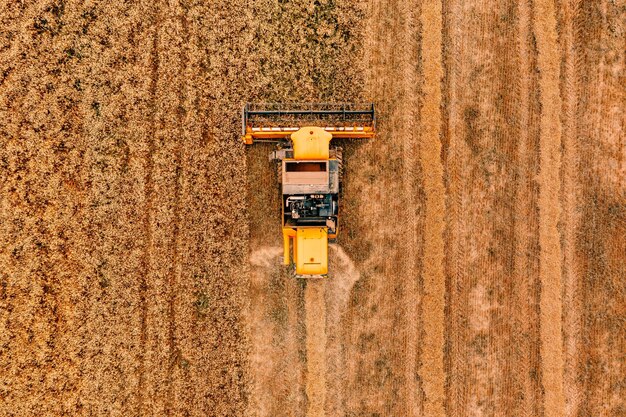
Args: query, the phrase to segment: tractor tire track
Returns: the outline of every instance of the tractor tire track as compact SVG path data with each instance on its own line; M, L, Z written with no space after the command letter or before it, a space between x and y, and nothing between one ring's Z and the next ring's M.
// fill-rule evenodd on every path
M345 317L351 292L360 278L360 273L353 261L339 244L329 244L329 276L326 282L325 296L326 310L326 335L327 339L326 354L326 382L327 390L325 411L328 416L341 416L346 414L346 402L352 395L347 386L348 382L346 368L349 359L346 354L345 338L346 332Z
M154 165L153 156L155 152L155 144L157 101L157 89L159 74L159 33L161 25L160 5L157 1L153 6L153 13L152 18L154 19L152 41L150 55L150 67L149 102L150 109L149 126L146 136L146 146L144 184L144 205L143 231L145 240L139 286L139 296L141 305L140 322L139 360L138 379L138 409L140 414L144 414L146 369L145 358L147 334L147 282L152 265L152 251L153 243L152 222L154 199L154 181L153 177Z
M528 396L527 408L523 410L533 415L544 415L544 391L542 385L542 375L540 342L541 338L540 305L541 290L540 267L540 252L539 219L540 213L539 202L540 184L538 178L541 162L540 158L541 106L540 95L537 46L532 24L536 11L533 3L529 1L529 33L530 70L529 88L530 92L529 109L528 139L526 161L526 174L528 178L527 190L529 203L527 217L526 237L529 242L525 259L525 270L527 281L528 298L526 302L529 316L524 318L528 337L529 354L527 355L528 375L525 385L525 391Z
M198 76L194 72L200 58L198 52L198 34L196 22L197 16L203 12L196 4L180 1L175 6L176 23L180 34L178 41L180 72L179 87L177 95L179 105L177 110L178 122L178 146L175 151L174 160L178 157L178 168L176 185L179 197L177 201L179 226L176 244L177 267L173 274L175 279L172 286L173 296L170 312L171 317L169 335L172 348L169 366L173 385L169 390L170 408L174 415L186 412L190 415L203 415L195 407L191 410L187 410L187 404L194 404L203 393L197 388L203 386L203 381L206 376L198 378L195 371L198 363L204 361L201 350L196 347L201 343L194 340L201 331L197 326L203 326L199 319L199 305L206 306L206 299L201 297L199 303L197 293L197 273L198 269L195 257L202 258L203 254L196 248L198 237L194 232L195 216L203 216L194 207L197 191L193 188L207 189L202 185L196 185L197 177L204 174L205 166L196 162L201 157L204 140L198 115L201 110L199 99L201 92L190 87L196 84Z
M187 115L193 111L188 105L187 98L187 83L190 76L188 72L189 50L186 42L189 38L189 32L186 11L179 2L171 6L171 12L176 18L173 23L177 32L180 31L182 37L175 40L178 53L179 68L176 82L178 106L176 110L178 139L174 148L172 162L176 168L173 181L173 227L171 241L171 254L172 261L168 279L168 345L170 358L167 367L167 401L165 405L167 415L178 412L175 395L177 394L175 384L179 379L173 377L181 362L180 351L177 345L176 327L177 315L177 309L178 294L182 294L181 287L182 266L180 257L181 237L181 223L183 219L181 213L185 209L181 206L182 184L184 174L183 165L187 158L183 159L183 151L188 145L188 138L186 134L190 126L186 123Z
M540 414L540 385L528 375L537 374L540 361L532 348L539 339L537 322L539 317L538 305L534 301L534 288L539 278L537 261L538 211L538 194L534 179L538 170L537 123L532 115L536 108L532 92L535 90L536 76L532 76L535 65L531 37L532 9L529 1L521 1L518 6L518 36L519 64L521 75L518 80L519 114L516 178L514 230L515 254L514 261L513 296L512 305L518 306L512 313L512 326L515 331L510 342L515 373L511 379L510 397L509 406L521 416L534 416Z
M418 182L423 180L420 152L419 128L422 120L420 94L423 89L423 69L422 52L423 23L420 19L423 5L406 1L400 3L400 15L404 17L398 20L403 23L400 29L403 43L408 46L407 53L401 54L399 68L403 82L400 87L405 95L404 104L399 115L397 138L401 140L400 146L402 150L402 184L404 203L406 209L403 238L407 255L402 261L402 283L404 327L403 346L404 369L403 373L404 407L399 409L403 416L414 417L423 413L424 402L422 381L418 375L422 354L422 346L419 341L423 332L423 313L421 299L421 293L423 248L424 208L426 201Z
M461 74L461 52L465 47L465 37L460 35L462 13L459 2L445 1L444 6L444 38L446 42L446 73L447 129L445 137L446 148L444 153L446 160L448 226L446 231L447 251L446 269L448 274L447 287L447 312L446 316L448 321L446 366L448 371L447 376L446 409L450 415L461 415L466 413L468 398L468 370L465 359L466 355L465 350L468 339L467 330L468 303L467 254L464 242L466 234L462 217L466 210L466 200L462 192L464 172L463 167L463 153L460 141L462 134L460 102L461 94L459 87Z
M561 12L560 33L563 67L562 71L561 94L563 100L562 119L562 140L563 146L561 198L563 205L562 218L563 230L562 234L563 268L563 304L568 310L563 314L564 360L564 375L565 417L574 417L579 415L582 390L580 382L581 322L582 318L581 285L576 255L576 235L580 219L577 209L580 199L579 185L577 183L577 172L580 164L576 139L577 131L576 111L578 103L577 55L575 48L575 28L576 18L580 10L580 0L564 0L560 5Z
M559 113L562 107L559 92L559 61L554 2L539 0L535 3L536 9L534 28L537 41L538 59L537 63L540 74L541 113L539 191L539 230L541 297L540 303L542 383L545 394L544 399L544 409L546 416L562 416L565 411L565 402L563 380L564 367L562 350L563 346L562 325L562 256L558 226L561 210L560 206L561 128Z
M306 329L306 379L307 417L323 417L327 414L325 412L326 398L326 345L327 341L326 328L326 314L325 291L326 282L323 280L311 280L306 283L305 295Z
M530 30L530 8L529 1L523 0L518 4L518 36L519 64L521 75L517 81L520 113L519 118L519 141L517 151L517 158L519 169L517 179L515 197L516 215L514 219L514 241L515 247L513 291L516 297L515 301L519 308L513 315L513 326L520 331L511 336L513 340L509 342L513 347L514 351L513 355L515 362L520 364L524 373L528 374L530 366L528 357L529 343L528 327L526 318L530 314L528 280L532 279L529 273L527 259L523 254L528 250L529 244L528 236L531 232L527 230L531 213L532 201L528 200L531 174L527 168L528 154L532 149L529 145L529 133L528 129L530 108L530 80L526 74L530 72L529 42ZM532 415L529 402L531 395L531 388L528 383L529 379L525 378L521 381L512 380L510 388L512 397L521 399L513 405L513 411L524 417Z
M440 140L442 125L442 117L440 106L442 99L441 83L443 78L442 57L442 4L440 0L427 0L422 5L421 19L423 42L424 102L422 110L422 121L423 131L420 158L424 180L425 207L423 267L423 287L422 312L428 312L428 318L423 319L423 347L419 372L425 396L424 413L429 416L441 417L445 415L444 405L445 397L444 387L445 379L443 356L444 342L444 302L445 286L444 263L444 226L445 194Z

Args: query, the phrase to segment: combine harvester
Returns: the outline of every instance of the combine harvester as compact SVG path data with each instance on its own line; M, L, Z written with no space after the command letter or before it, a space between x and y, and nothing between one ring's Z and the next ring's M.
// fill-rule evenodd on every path
M328 242L334 242L338 234L339 196L342 168L341 148L329 145L332 138L367 139L375 136L375 116L374 105L340 104L311 104L297 105L271 104L248 104L243 108L242 123L243 142L250 145L256 142L273 142L278 145L270 155L270 161L277 162L282 191L282 228L285 265L294 265L296 278L326 278L328 271Z

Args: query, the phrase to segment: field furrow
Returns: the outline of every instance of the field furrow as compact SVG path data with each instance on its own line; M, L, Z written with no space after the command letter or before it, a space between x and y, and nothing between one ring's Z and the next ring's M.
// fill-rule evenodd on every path
M539 92L541 103L540 143L539 198L539 230L541 297L540 305L541 319L541 338L542 382L544 390L544 411L547 416L559 416L564 413L565 399L563 391L562 317L561 250L557 228L560 214L560 190L559 171L561 167L561 122L559 118L561 107L561 98L559 94L559 58L556 29L556 17L553 3L538 1L536 5L536 16L534 30L537 40L538 60L537 64L540 72Z
M424 214L423 287L423 295L421 313L424 315L421 366L419 373L423 386L425 398L424 413L430 416L444 416L444 384L445 380L443 352L444 340L444 297L445 287L444 264L444 229L445 195L443 180L443 169L441 159L441 137L442 121L440 103L442 99L441 82L443 78L442 59L442 3L438 0L424 2L421 15L423 72L424 76L423 103L421 119L422 127L420 160L423 174L425 206Z
M148 98L150 107L149 109L148 126L145 139L145 160L143 192L143 216L142 223L144 239L144 244L141 265L142 269L139 280L139 296L141 305L140 322L139 364L138 375L138 411L144 413L146 366L145 362L147 335L147 279L152 263L152 251L153 241L151 228L155 195L153 174L154 166L153 156L155 151L156 116L157 100L157 88L159 69L159 50L160 10L160 5L155 3L151 17L153 21L153 30L149 55L149 66L150 70Z
M580 186L577 182L576 177L580 159L577 141L577 126L576 113L579 85L577 78L577 53L575 49L575 19L580 10L580 1L574 0L561 3L562 11L560 17L560 34L563 65L561 72L562 76L560 89L563 102L562 111L562 141L563 146L561 180L561 201L562 206L561 221L564 229L562 243L563 259L562 264L563 306L568 310L563 313L564 363L563 381L565 401L565 416L570 417L578 416L582 398L582 388L579 377L581 364L579 355L582 347L581 333L582 323L581 276L576 260L576 231L580 224L580 214L577 209L580 199Z

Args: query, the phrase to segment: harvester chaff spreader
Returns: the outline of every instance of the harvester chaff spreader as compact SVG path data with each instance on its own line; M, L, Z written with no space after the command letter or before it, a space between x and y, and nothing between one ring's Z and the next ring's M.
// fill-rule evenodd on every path
M270 161L277 162L278 178L281 184L282 204L281 212L284 256L284 265L294 265L296 277L305 278L326 277L328 272L328 243L336 240L339 229L339 202L342 168L342 148L331 145L331 139L369 139L375 136L375 112L373 103L364 105L349 103L332 104L320 103L296 104L249 104L245 105L242 115L242 133L244 143L251 145L256 142L275 142L277 148L269 154Z

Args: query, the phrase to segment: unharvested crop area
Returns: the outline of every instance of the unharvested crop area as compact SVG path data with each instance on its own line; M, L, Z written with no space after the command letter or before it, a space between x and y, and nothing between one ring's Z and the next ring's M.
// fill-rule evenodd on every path
M349 0L167 0L15 0L0 2L0 416L361 416L523 416L612 417L626 414L626 173L624 136L626 5L623 1ZM239 142L240 110L244 102L374 101L378 111L378 137L367 143L343 142L345 167L339 244L330 248L331 273L327 281L296 281L281 265L278 183L267 157L271 145L245 147Z

